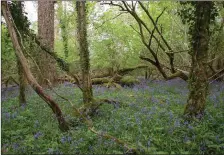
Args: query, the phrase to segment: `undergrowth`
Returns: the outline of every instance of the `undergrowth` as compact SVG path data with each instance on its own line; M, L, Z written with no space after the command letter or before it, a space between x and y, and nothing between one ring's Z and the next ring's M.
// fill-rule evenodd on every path
M94 86L94 96L97 98L104 98L116 100L122 103L115 106L107 104L103 104L92 119L93 120L95 129L104 133L108 133L129 143L138 148L140 152L154 154L224 154L224 83L213 83L210 88L210 93L207 100L205 115L202 120L198 121L190 122L185 121L182 116L188 93L187 84L179 80L166 81L168 82L160 81L143 81L139 84L132 87L125 87L121 89L112 88L108 88L101 86ZM68 103L50 91L49 92L59 104L67 120L73 120L74 126L68 133L62 133L58 128L57 121L49 107L35 93L27 98L28 104L17 108L18 102L18 98L12 98L2 102L1 106L2 126L1 143L2 153L7 154L76 154L118 154L125 153L124 149L113 141L105 139L96 135L87 129L88 128L75 117L69 103ZM78 107L82 105L82 95L79 89L71 85L67 85L61 84L54 89L58 93L68 98Z

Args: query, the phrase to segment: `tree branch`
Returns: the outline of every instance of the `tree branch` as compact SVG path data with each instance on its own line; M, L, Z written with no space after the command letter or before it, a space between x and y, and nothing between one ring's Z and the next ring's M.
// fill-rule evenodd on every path
M36 80L33 76L30 70L26 59L23 53L23 51L21 47L22 42L19 42L23 40L22 39L18 39L14 22L9 9L7 2L2 2L2 9L3 15L8 27L9 32L15 51L16 57L17 55L18 60L21 64L25 76L27 80L30 85L41 98L47 103L54 113L55 114L59 124L59 128L63 131L68 131L69 129L69 127L63 116L61 111L59 107L55 101L48 95L44 92L43 88L38 84Z
M105 23L111 20L115 19L124 13L125 12L122 12L117 15L107 20L103 21L101 25L97 27L96 26L96 30L103 26Z

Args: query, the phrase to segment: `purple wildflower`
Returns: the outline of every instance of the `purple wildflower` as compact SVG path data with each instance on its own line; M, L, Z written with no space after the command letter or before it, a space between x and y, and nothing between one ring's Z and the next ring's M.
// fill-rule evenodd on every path
M180 127L180 121L179 120L175 120L174 126L176 127Z
M193 125L192 127L189 123L188 127L189 129L193 129Z
M63 144L66 143L67 140L65 136L64 135L61 139L61 141Z
M200 148L200 149L203 153L206 149L206 145L203 143L201 143Z
M72 141L72 137L70 136L68 136L67 139L68 142L71 142Z
M149 139L147 143L147 147L149 148L151 144L151 140Z
M34 126L35 128L39 127L39 122L40 121L36 120Z
M49 154L53 154L53 151L55 151L51 148L49 148L48 151Z
M11 112L7 112L6 114L5 112L6 119L10 119L11 114L9 113Z
M14 143L12 146L14 150L17 150L19 148L19 144L18 143Z
M186 143L190 140L188 136L185 136L183 141L185 142L183 143Z
M43 135L39 130L34 136L35 139L37 139L41 136Z

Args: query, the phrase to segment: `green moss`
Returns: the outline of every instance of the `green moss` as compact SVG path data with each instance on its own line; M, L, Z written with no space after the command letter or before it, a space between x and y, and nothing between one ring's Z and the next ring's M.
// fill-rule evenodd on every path
M122 79L120 81L121 85L134 86L132 85L136 84L140 83L140 81L134 77L132 76L126 76L122 77Z

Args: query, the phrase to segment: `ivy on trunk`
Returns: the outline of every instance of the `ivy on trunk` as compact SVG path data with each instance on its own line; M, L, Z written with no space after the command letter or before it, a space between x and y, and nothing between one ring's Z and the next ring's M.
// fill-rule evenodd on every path
M209 36L209 27L211 19L211 13L213 6L213 2L208 2L204 1L206 2L196 2L195 7L196 7L195 14L195 19L194 23L191 28L192 44L191 57L192 55L192 65L189 82L189 88L190 92L187 104L184 113L187 115L192 116L196 116L200 117L203 115L205 107L206 99L208 91L208 77L206 71L206 67L205 63L206 63L208 58Z

